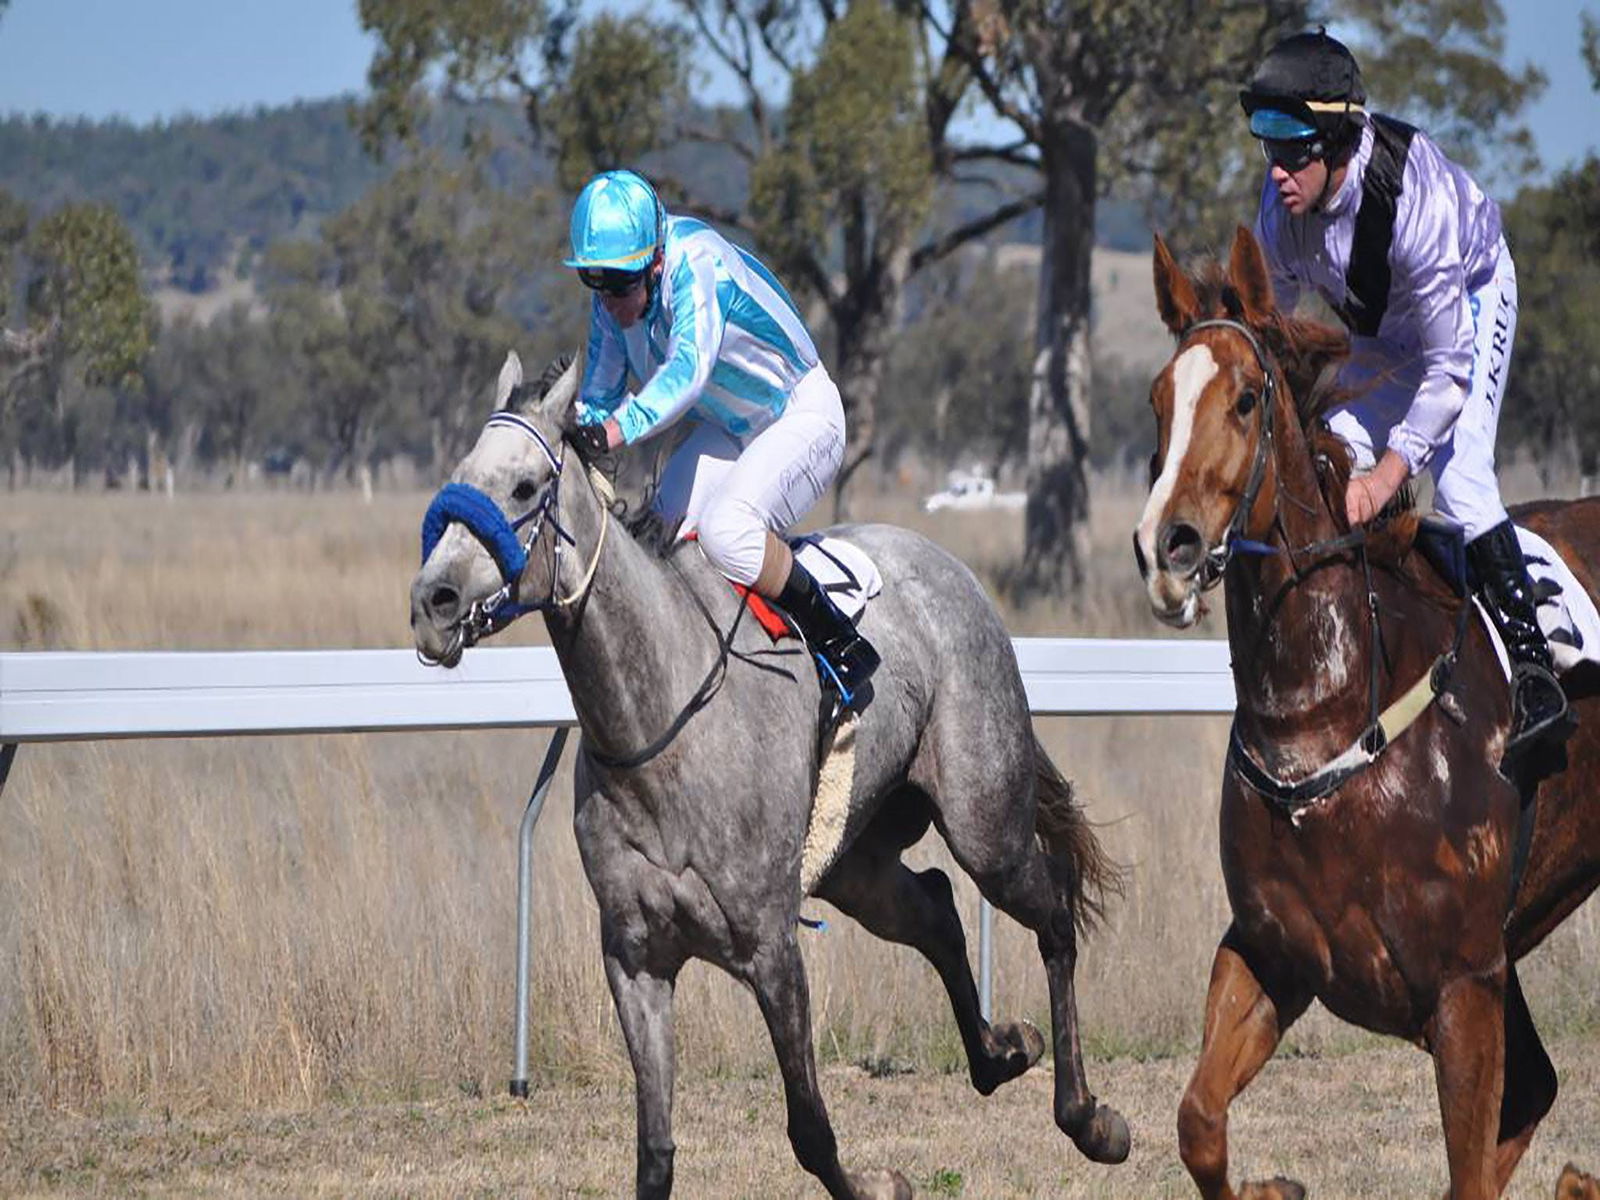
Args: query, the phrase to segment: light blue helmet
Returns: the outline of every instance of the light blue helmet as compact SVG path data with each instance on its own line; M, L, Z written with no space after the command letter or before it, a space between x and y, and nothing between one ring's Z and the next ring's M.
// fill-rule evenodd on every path
M573 209L570 226L571 256L563 261L570 268L596 268L629 271L645 269L662 240L665 213L653 188L639 173L625 169L602 172L589 181L580 193Z

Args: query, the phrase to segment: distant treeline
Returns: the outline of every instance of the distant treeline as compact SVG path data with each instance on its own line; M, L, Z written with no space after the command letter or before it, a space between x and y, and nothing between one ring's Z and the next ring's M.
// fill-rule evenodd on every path
M0 121L0 316L11 331L60 323L76 286L103 315L114 255L93 257L87 284L70 264L111 220L124 225L141 293L171 287L204 298L223 281L247 279L240 305L215 304L208 320L167 319L121 307L119 333L77 337L11 372L0 417L0 453L12 484L66 467L72 477L146 481L166 469L225 483L301 464L301 478L342 479L400 456L427 473L456 455L473 429L499 357L513 343L533 358L581 343L583 308L555 263L570 201L510 104L443 104L431 111L417 147L376 159L364 153L346 100L333 100L204 120L188 118L145 126L14 117ZM1036 212L912 282L889 357L876 435L880 463L909 452L932 464L1016 464L1026 447L1028 382L1036 282L1026 268L997 266L992 244L1037 237ZM1544 187L1527 187L1506 213L1523 283L1523 320L1505 440L1564 450L1592 475L1600 452L1600 329L1600 249L1587 233L1600 206L1600 165L1593 161ZM1145 381L1102 371L1094 377L1092 457L1102 462L1143 460ZM724 147L687 144L655 159L667 175L711 179L732 208L746 202L749 173ZM1100 244L1143 250L1150 244L1147 219L1133 202L1111 201L1096 209ZM958 220L966 206L962 187L946 187L938 202ZM817 320L818 335L830 353L828 322Z

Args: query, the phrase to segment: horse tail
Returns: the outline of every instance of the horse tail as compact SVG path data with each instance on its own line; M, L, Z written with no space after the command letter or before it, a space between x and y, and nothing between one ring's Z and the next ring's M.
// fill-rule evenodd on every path
M1105 851L1076 799L1073 784L1059 771L1035 736L1033 740L1036 787L1035 831L1045 852L1066 860L1073 867L1070 902L1074 921L1081 933L1092 929L1103 917L1107 898L1124 895L1124 869Z

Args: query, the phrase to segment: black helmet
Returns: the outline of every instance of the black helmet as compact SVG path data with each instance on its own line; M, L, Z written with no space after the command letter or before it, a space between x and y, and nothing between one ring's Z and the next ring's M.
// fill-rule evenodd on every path
M1334 157L1354 144L1365 122L1366 95L1359 66L1345 45L1321 31L1292 35L1278 42L1266 55L1239 96L1255 137L1277 140L1317 140L1323 143L1319 157Z

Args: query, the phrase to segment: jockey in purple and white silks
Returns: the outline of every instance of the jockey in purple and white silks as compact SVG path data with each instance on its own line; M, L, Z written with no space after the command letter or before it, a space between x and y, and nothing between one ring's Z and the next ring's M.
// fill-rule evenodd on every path
M1339 379L1353 397L1326 415L1327 426L1351 446L1356 466L1345 497L1346 512L1352 527L1370 521L1407 480L1427 470L1434 480L1436 509L1464 529L1471 583L1495 620L1514 666L1514 715L1507 756L1571 733L1571 716L1535 613L1533 588L1495 474L1494 447L1517 320L1516 278L1496 203L1423 132L1382 114L1368 114L1359 66L1346 47L1322 31L1287 37L1270 50L1239 97L1269 165L1256 224L1281 310L1292 311L1300 294L1313 289L1337 312L1352 334L1352 354Z
M695 531L704 554L723 574L782 607L838 682L846 701L879 665L878 655L777 536L800 520L831 485L843 461L846 427L841 398L791 297L764 264L699 220L668 215L650 184L635 171L619 170L598 174L580 193L571 218L569 266L593 292L588 350L579 397L578 441L588 454L602 453L649 438L685 419L695 425L664 467L654 506L667 524ZM630 396L629 376L640 384Z

